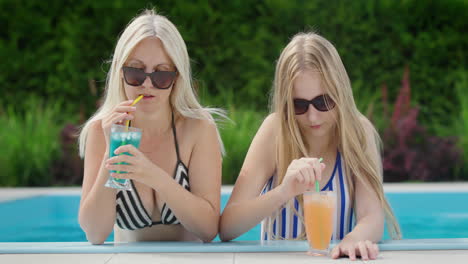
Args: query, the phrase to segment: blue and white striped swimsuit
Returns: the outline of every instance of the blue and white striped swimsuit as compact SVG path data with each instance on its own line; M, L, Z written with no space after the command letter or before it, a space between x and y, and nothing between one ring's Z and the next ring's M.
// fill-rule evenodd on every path
M303 208L299 206L298 200L294 198L285 204L271 216L264 219L261 224L261 240L286 239L296 239L305 231L302 219L303 215ZM343 162L338 151L332 175L329 181L321 190L335 191L337 209L335 212L335 221L334 225L335 229L332 236L332 240L341 240L351 231L355 224L353 220L353 210L351 204L347 183L343 168ZM277 178L275 173L267 182L261 194L264 194L277 186ZM296 211L298 215L294 212Z

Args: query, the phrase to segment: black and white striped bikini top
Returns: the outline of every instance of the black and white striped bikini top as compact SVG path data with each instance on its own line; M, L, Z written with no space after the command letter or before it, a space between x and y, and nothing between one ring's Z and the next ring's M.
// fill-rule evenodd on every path
M137 190L133 182L130 179L133 191L125 190L119 190L116 197L116 223L121 229L132 230L148 227L159 224L163 224L167 225L172 224L180 224L180 222L165 202L161 212L161 220L156 222L152 221L151 217L144 208ZM178 142L177 143L176 129L174 121L174 116L172 113L172 127L177 157L177 162L174 174L174 179L187 190L190 191L188 173L188 169L180 158Z

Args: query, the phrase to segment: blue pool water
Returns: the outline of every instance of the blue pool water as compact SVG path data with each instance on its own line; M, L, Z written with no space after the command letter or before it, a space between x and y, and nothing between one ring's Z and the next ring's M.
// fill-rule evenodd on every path
M85 236L78 224L77 218L79 202L79 196L40 196L0 203L0 242L61 242L86 241ZM429 238L468 238L468 193L460 192L453 192L449 193L385 193L394 210L406 239ZM235 240L259 240L260 226L258 225ZM221 200L222 209L227 202L228 196L224 195ZM114 236L111 234L107 240L112 241ZM389 237L385 235L385 239Z

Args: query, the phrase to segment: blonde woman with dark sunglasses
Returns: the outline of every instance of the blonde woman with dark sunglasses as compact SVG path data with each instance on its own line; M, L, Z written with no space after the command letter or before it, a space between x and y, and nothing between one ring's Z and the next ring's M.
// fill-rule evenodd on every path
M376 259L379 251L376 242L381 240L384 228L384 220L386 216L390 234L395 238L400 237L400 231L391 209L384 196L382 184L382 163L380 153L380 139L375 129L366 117L359 112L354 101L350 81L343 64L334 46L324 38L314 33L302 33L296 35L284 49L277 63L274 83L271 114L266 118L255 136L248 152L229 201L221 217L220 230L220 238L225 241L236 238L262 221L261 240L282 239L305 239L305 231L303 218L303 203L301 196L304 192L314 189L314 183L318 181L321 190L333 191L336 195L335 227L332 240L342 240L331 252L331 257L349 256L353 261L358 255L365 259ZM323 162L319 162L319 158L323 158Z
M212 113L223 114L219 110L205 108L200 105L194 92L187 48L178 30L168 19L152 10L147 10L130 22L118 40L107 79L103 106L85 123L80 136L80 153L84 160L84 175L79 213L79 222L89 241L94 244L102 244L114 229L114 241L189 240L210 242L216 235L218 231L220 203L221 168L223 146ZM124 124L131 119L132 125L143 130L139 149L127 144L116 149L115 154L130 153L131 155L120 155L109 158L109 132L112 124ZM111 171L121 171L127 173L111 173L112 177L129 180L133 190L120 190L104 187ZM143 95L137 105L132 106L132 101Z

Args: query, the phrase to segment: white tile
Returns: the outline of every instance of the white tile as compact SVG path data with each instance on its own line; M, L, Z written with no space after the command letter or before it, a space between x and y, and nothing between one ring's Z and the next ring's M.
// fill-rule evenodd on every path
M114 255L107 264L117 264L136 263L140 264L151 263L165 264L166 263L170 264L174 263L181 264L189 263L214 264L233 264L233 253L120 253Z
M277 264L321 263L385 263L392 264L396 263L400 264L427 263L443 263L448 264L467 263L468 257L468 250L453 250L451 251L389 251L381 252L377 260L369 261L361 261L363 260L352 261L347 258L341 258L336 260L325 257L317 257L309 256L302 252L268 253L235 253L234 260L234 264L243 264L247 263L252 264L260 263Z
M11 187L4 188L6 187L0 187L0 202L4 202L6 201L20 199L27 198L40 195L81 195L81 187L32 187L34 188L26 187L18 187L9 188Z
M43 264L79 264L83 263L90 264L103 264L112 257L112 254L0 254L0 263L5 264L29 264L34 263Z
M381 263L396 263L400 264L425 263L441 263L450 264L463 263L467 263L468 257L468 250L452 250L448 251L435 250L431 251L386 251L381 253L379 259Z
M235 253L234 262L236 264L243 264L250 263L254 264L258 263L279 264L300 264L305 263L309 264L314 263L350 263L349 259L345 258L334 260L324 256L323 257L311 256L307 255L306 252L280 252L276 253ZM363 263L360 261L355 261L351 263Z
M325 263L396 263L401 264L412 263L442 263L449 264L466 263L468 258L468 250L453 250L451 251L389 251L381 252L379 258L373 261L351 261L347 258L342 258L335 260L325 257L311 257L302 252L254 253L142 253L108 254L0 254L0 263L5 264L13 263L16 264L42 263L53 264L73 264L78 263L95 264L103 264L136 263L140 264L167 263L173 263L182 264L186 263L217 264L223 264L266 263L270 264Z
M418 193L423 192L464 192L468 191L468 182L429 182L425 183L384 183L383 186L385 192L414 192Z

